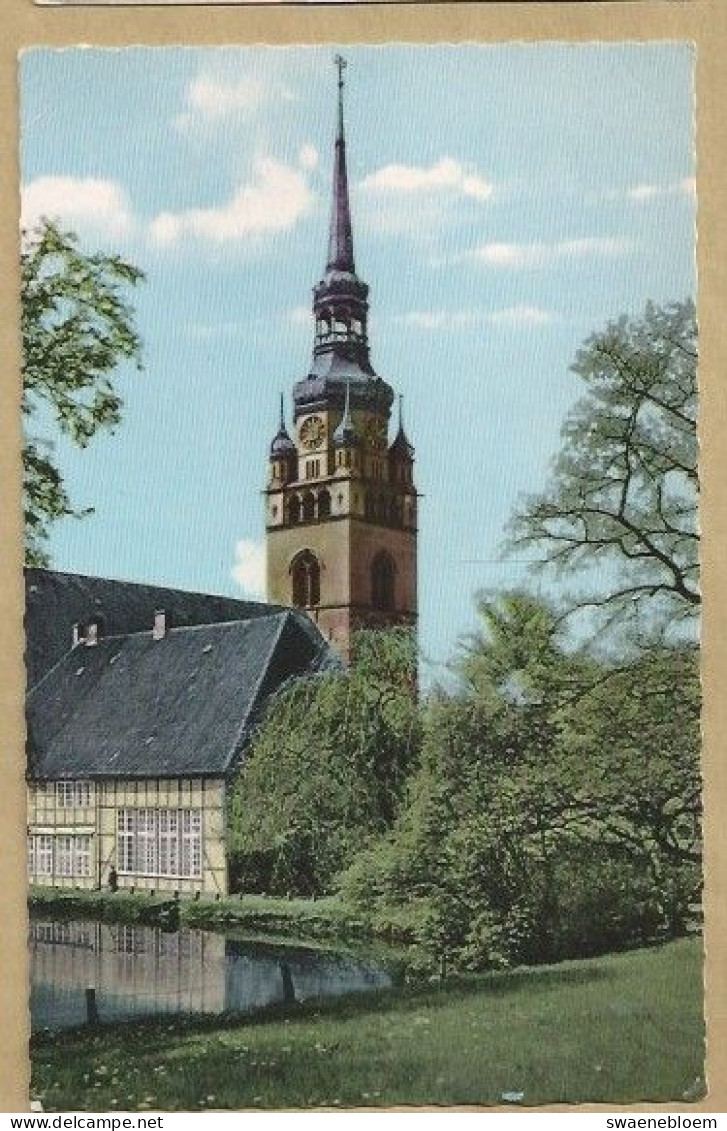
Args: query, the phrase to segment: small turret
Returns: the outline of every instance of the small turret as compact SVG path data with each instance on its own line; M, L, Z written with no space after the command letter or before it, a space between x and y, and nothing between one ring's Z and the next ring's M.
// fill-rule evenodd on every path
M347 379L344 411L341 419L332 436L331 442L335 453L334 458L336 468L360 469L360 452L361 440L355 429L350 409L350 381Z
M341 420L334 432L332 438L332 443L333 447L348 447L357 445L359 442L359 438L355 430L350 410L350 381L346 380L346 388L344 412Z
M397 433L389 449L389 454L398 461L404 461L410 463L414 462L415 449L408 439L405 432L403 420L403 396L399 395L399 423Z
M271 476L271 481L287 482L295 478L295 462L297 458L297 449L287 430L284 413L284 397L281 392L280 403L280 412L279 429L270 446Z
M395 437L389 448L389 471L390 481L405 489L413 487L413 466L415 449L408 439L404 428L403 417L403 397L399 395L399 426Z

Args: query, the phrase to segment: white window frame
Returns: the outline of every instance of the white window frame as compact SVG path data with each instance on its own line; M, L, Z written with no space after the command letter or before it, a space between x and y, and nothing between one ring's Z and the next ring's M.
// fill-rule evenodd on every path
M118 872L125 874L133 873L135 860L134 853L134 827L133 810L119 809L117 813L117 862Z
M74 875L74 845L75 837L71 834L64 833L55 836L54 841L55 856L54 863L54 874L60 878L72 878Z
M124 808L117 811L117 869L119 874L178 879L202 879L202 809L180 809Z
M89 878L92 873L92 836L89 834L75 834L73 838L72 855L73 875L80 878Z
M188 809L180 811L182 831L181 846L180 873L182 877L196 878L202 875L201 836L201 811Z
M30 877L89 878L92 874L93 848L93 836L89 834L80 834L69 832L58 834L29 834L28 839L28 869Z
M56 782L56 797L57 805L61 808L89 808L91 804L91 783L87 781L77 781L63 780Z
M180 811L175 809L164 809L159 811L158 822L158 857L159 875L167 877L176 877L179 873L180 866L179 841Z
M148 808L136 810L136 841L135 850L137 870L141 875L150 876L158 874L157 810Z
M28 839L28 872L30 877L52 877L54 864L53 837L49 834L29 834Z

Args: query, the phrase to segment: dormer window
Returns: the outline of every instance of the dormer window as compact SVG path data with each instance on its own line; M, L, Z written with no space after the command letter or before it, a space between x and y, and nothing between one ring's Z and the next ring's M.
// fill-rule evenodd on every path
M93 646L97 644L98 640L98 626L95 622L91 622L88 626L85 639L86 646Z

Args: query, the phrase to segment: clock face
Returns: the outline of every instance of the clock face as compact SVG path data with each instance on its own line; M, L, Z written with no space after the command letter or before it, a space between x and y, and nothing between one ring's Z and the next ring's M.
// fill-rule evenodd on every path
M308 450L313 450L318 448L323 444L325 437L325 425L323 419L319 416L312 416L305 419L300 428L300 439L302 446Z
M386 447L387 433L386 423L381 419L375 417L368 420L365 426L364 430L367 441L374 448L380 449Z

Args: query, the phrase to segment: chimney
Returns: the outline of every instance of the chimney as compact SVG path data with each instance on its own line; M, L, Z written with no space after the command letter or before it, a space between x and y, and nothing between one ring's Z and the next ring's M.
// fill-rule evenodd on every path
M152 640L158 641L164 638L167 633L167 619L165 610L155 610L153 627L152 632Z
M72 627L72 647L76 647L80 643L82 642L83 638L81 632L79 623L74 623Z
M97 620L93 620L88 623L84 640L85 645L88 647L96 646L98 642L98 630L99 626Z

